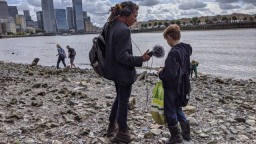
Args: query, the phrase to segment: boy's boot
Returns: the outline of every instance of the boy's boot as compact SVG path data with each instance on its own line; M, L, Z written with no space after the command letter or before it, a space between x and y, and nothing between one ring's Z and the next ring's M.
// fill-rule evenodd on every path
M170 126L168 127L171 134L171 138L170 138L165 142L168 144L182 144L183 143L183 139L181 135L180 130L178 126L178 125L174 126Z
M131 135L129 132L129 128L127 127L125 131L119 129L117 133L115 135L115 139L123 142L128 143L132 142L135 138L135 136Z
M183 138L184 139L188 141L192 140L191 139L190 130L190 125L189 121L185 122L180 122L180 125L182 130L181 134Z
M106 135L109 136L114 136L114 135L118 130L118 125L115 121L115 123L109 123Z

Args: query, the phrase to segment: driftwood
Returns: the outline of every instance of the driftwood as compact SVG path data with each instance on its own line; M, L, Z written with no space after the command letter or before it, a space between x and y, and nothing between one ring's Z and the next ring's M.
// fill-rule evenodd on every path
M38 62L40 59L39 58L35 58L30 66L30 67L35 66L36 66Z
M147 71L145 71L142 73L137 77L137 81L139 81L144 78L147 73Z

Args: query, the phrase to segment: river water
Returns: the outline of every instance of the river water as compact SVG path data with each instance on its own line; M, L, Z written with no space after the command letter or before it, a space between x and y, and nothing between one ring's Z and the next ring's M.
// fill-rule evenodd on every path
M199 62L198 72L214 75L246 79L256 77L256 29L235 29L231 30L221 30L199 31L182 31L182 35L181 42L192 44L193 52L191 59ZM56 44L60 44L64 48L68 45L76 49L77 54L75 62L80 68L90 68L88 55L92 45L92 38L98 35L75 35L73 36L50 36L34 37L20 38L0 39L0 61L30 64L34 58L40 58L39 65L44 65L49 66L56 65L57 59L56 55L57 53ZM154 59L148 63L144 63L144 66L150 66L157 67L164 66L164 62L168 52L171 49L163 38L162 33L139 33L137 34L132 34L132 39L143 53L148 49L152 49L155 44L162 45L166 51L166 56L160 59ZM133 47L134 55L141 55L135 44ZM66 63L69 64L69 59L66 59ZM61 63L60 67L64 67Z

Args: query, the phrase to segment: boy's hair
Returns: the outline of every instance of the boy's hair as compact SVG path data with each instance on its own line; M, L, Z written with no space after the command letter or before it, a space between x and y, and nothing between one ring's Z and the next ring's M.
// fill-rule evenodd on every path
M167 38L167 36L172 37L174 41L175 40L180 40L181 37L180 28L179 26L175 24L176 25L172 25L166 28L163 34L163 36L166 40Z
M192 60L192 63L195 63L195 60Z

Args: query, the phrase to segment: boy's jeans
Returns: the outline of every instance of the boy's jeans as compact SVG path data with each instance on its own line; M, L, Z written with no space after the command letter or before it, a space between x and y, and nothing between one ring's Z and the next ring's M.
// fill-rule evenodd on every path
M177 107L175 104L176 96L177 98L177 93L169 90L168 89L164 89L164 112L168 126L176 126L178 124L178 120L180 122L187 122L186 116L184 114L181 107Z
M115 123L117 120L118 126L119 124L119 129L125 131L127 127L127 120L128 110L129 100L131 93L132 85L128 86L122 86L115 83L116 91L117 95L113 103L109 120L111 123Z

